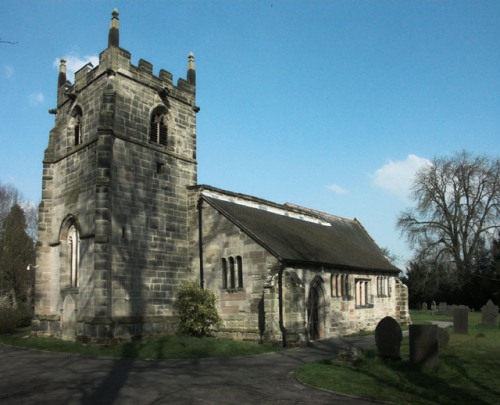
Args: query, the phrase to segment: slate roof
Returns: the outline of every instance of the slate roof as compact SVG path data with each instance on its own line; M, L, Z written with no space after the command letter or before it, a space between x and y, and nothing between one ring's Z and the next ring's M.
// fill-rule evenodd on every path
M356 220L350 220L306 209L302 211L295 206L279 205L272 203L271 210L267 210L265 204L258 207L206 196L203 199L278 258L287 262L331 266L348 269L374 270L389 272L399 272L400 270L389 262L379 248L360 223ZM332 226L327 226L317 223L293 217L300 213ZM271 211L277 206L284 211L285 215ZM293 216L287 216L287 210Z

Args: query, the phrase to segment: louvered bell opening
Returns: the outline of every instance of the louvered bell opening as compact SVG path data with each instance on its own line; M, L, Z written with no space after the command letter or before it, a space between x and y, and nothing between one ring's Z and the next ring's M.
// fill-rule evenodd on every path
M160 121L159 128L159 143L162 145L166 145L167 143L167 127L161 122Z

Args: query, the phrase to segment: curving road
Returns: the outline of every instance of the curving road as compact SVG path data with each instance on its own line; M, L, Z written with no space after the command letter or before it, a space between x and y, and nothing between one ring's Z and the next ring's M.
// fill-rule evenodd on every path
M0 404L132 404L136 405L151 404L370 404L371 402L313 389L300 384L295 378L295 372L300 364L329 356L350 345L363 346L374 342L372 337L317 341L311 347L290 349L262 355L227 359L171 360L151 361L143 360L102 358L27 350L0 345Z

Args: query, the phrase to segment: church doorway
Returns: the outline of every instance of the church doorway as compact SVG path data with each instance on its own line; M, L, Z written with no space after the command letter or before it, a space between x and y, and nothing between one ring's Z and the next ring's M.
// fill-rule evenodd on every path
M321 304L323 296L321 285L320 285L322 281L321 278L315 278L311 284L308 297L307 306L307 328L310 341L311 340L315 340L321 338L323 334L322 321Z

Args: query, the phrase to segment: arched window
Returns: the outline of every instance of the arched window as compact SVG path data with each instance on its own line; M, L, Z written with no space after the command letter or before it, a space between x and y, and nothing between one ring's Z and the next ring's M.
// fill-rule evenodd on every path
M227 289L228 287L228 277L227 260L224 258L223 257L221 261L222 263L222 287L223 289Z
M151 116L150 129L150 141L157 144L163 145L167 145L167 136L168 132L167 127L167 111L165 107L157 107L153 112Z
M243 288L243 275L242 260L241 256L237 256L237 264L238 282L238 288L241 289Z
M235 287L235 262L233 257L230 257L229 260L229 278L230 276L229 288L234 289Z
M73 110L71 114L72 118L73 130L73 137L74 145L80 145L82 142L82 111L80 107L76 106Z
M68 242L69 278L69 287L78 287L79 260L80 241L78 229L72 224L68 232Z

